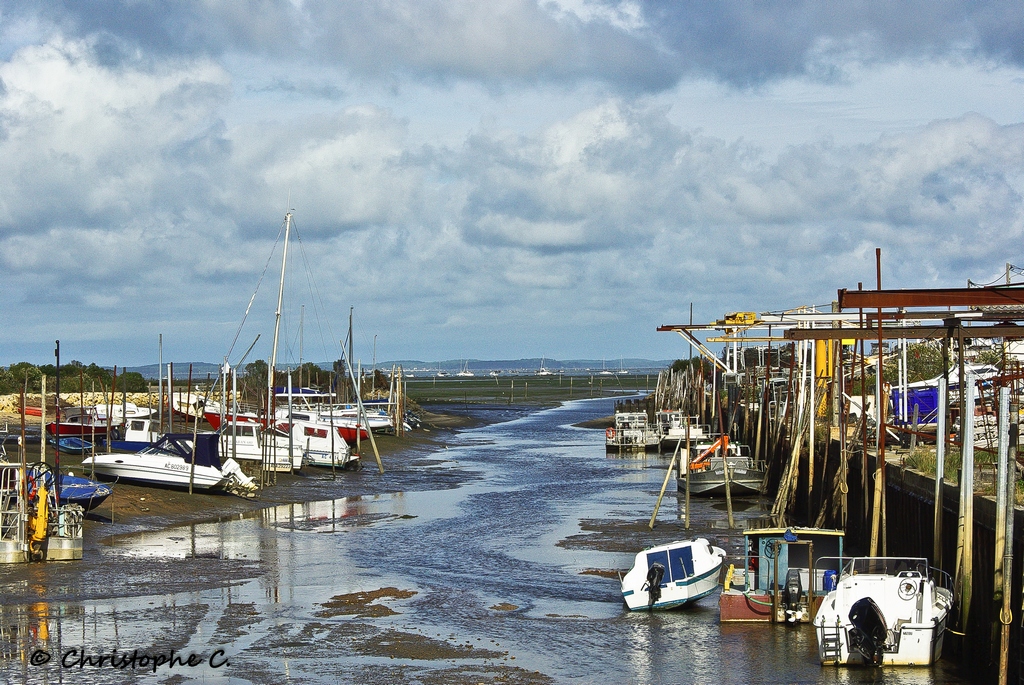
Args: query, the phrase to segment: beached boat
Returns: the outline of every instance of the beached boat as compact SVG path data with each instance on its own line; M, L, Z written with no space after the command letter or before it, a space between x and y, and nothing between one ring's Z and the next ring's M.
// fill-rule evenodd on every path
M64 504L75 504L80 506L85 513L100 505L114 491L110 485L92 480L84 477L76 476L72 473L62 474L59 479L59 503ZM53 468L45 464L34 463L28 465L27 470L30 480L44 484L49 491L53 489Z
M838 580L825 597L814 619L820 660L823 665L929 665L941 657L947 617L952 605L949 576L929 566L927 559L919 558L863 557L850 559L843 568Z
M102 483L86 478L76 476L71 472L61 475L59 482L60 489L59 504L74 504L79 506L86 512L94 508L104 501L113 491L110 485ZM44 463L34 462L26 465L26 474L29 491L37 489L40 485L44 485L49 492L53 492L53 467ZM4 459L0 459L0 465L7 466L18 466L15 464L10 464Z
M273 440L269 439L268 431L256 423L240 421L224 424L220 433L220 453L246 465L249 473L257 472L261 467L268 471L285 472L294 472L302 469L303 459L301 444L293 440L291 456L289 456L289 444L286 429L273 429L272 434Z
M45 560L77 560L83 557L82 525L84 510L76 503L59 502L54 491L33 477L29 469L17 464L1 463L0 468L0 563L20 563Z
M825 592L828 578L835 577L842 563L844 532L840 530L795 527L755 529L744 531L745 551L743 569L731 569L726 575L723 590L719 598L721 622L750 621L809 623Z
M52 445L56 445L59 449L59 452L63 454L84 454L93 450L94 444L81 437L75 436L70 436L58 438L52 436L47 436L47 442Z
M112 449L130 452L137 452L155 443L160 438L160 433L153 429L153 420L149 418L136 418L128 420L124 427L122 440L111 440L109 447Z
M120 418L110 417L109 425L106 415L101 416L97 407L82 407L60 408L61 416L59 426L59 437L74 436L82 437L95 442L106 439L108 429L115 434L122 422ZM47 434L51 436L58 436L58 422L47 422L46 429Z
M636 555L632 569L621 580L621 588L624 601L630 610L670 609L684 606L711 594L718 587L720 573L726 554L723 549L713 546L704 537L688 541L677 541L643 550Z
M136 453L106 453L87 458L82 461L83 470L92 471L106 478L123 479L152 485L178 487L192 487L199 490L211 490L224 489L241 494L255 491L255 485L251 479L244 475L236 462L229 458L222 463L219 456L217 434L201 433L194 436L190 433L174 434L169 433L162 436L158 442Z

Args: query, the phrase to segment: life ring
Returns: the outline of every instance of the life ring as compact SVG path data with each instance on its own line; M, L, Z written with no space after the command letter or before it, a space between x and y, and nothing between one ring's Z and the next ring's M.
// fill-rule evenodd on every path
M918 592L918 584L908 577L903 578L898 585L898 594L901 599L908 601L914 598Z
M612 440L615 438L616 432L615 428L610 427L606 429L606 439Z

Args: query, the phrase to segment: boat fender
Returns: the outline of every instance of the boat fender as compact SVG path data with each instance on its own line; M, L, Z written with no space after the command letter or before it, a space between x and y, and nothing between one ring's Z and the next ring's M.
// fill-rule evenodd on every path
M615 428L610 427L606 429L606 439L612 440L615 438L616 432Z
M648 592L648 607L652 608L655 603L660 599L661 593L661 582L664 576L665 567L662 564L655 562L649 568L647 575L647 581L644 587Z

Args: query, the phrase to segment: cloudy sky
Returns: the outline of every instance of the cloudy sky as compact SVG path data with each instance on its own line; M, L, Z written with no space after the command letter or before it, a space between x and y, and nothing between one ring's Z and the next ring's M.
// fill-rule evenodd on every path
M357 358L392 359L678 357L685 347L678 336L654 331L661 324L701 321L735 310L765 311L832 301L837 288L875 284L874 248L882 247L885 287L956 286L998 278L1006 262L1024 265L1024 7L1018 2L651 2L636 0L388 0L349 2L334 0L97 0L86 3L0 0L0 363L52 361L53 341L61 338L62 358L132 366L156 361L158 335L163 334L165 361L236 361L258 334L254 356L269 357L286 211L294 212L279 359L314 359L335 359L353 306Z

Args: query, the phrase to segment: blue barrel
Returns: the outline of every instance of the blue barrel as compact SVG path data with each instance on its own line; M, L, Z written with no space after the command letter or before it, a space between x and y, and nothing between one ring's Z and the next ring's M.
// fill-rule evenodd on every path
M824 571L823 580L823 588L825 592L830 592L836 589L837 585L837 571L830 569Z

